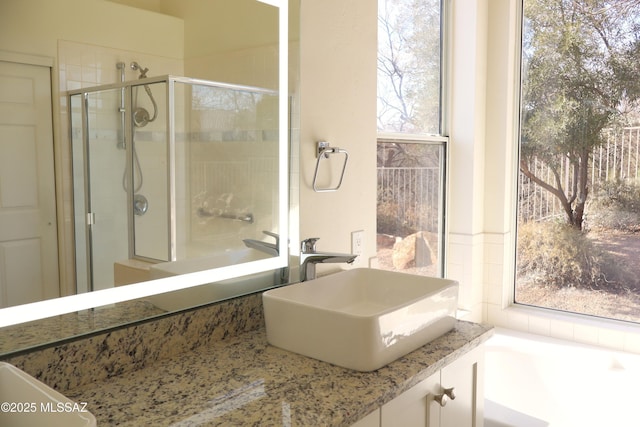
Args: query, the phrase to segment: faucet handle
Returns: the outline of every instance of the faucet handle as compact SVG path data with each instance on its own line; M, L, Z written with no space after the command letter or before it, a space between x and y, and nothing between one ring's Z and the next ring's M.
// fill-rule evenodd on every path
M304 253L315 253L316 251L316 242L320 239L316 237L312 238L308 238L303 240L301 246L301 252Z

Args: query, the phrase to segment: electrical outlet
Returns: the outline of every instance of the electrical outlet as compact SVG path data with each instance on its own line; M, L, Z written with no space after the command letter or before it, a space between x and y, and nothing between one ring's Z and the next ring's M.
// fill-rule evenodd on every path
M364 232L365 231L361 230L351 232L351 253L359 256L357 257L356 262L360 261L364 251Z

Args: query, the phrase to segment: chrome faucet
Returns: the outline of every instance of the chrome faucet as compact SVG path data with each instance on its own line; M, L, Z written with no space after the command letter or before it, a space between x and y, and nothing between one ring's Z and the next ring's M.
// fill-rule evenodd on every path
M262 234L275 238L275 243L270 243L255 239L242 239L246 247L258 250L272 256L277 256L280 254L279 249L280 236L276 233L264 230ZM283 267L274 271L275 284L283 284L289 281L289 267Z
M266 242L260 240L252 239L243 239L244 244L249 248L255 249L263 252L268 254L272 256L279 256L279 235L268 231L263 231L264 234L275 238L275 244Z
M357 256L353 254L335 253L325 253L317 252L316 247L316 243L320 238L309 238L302 241L301 246L300 265L301 263L301 276L300 280L303 281L311 280L316 278L316 264L323 263L343 263L352 264Z

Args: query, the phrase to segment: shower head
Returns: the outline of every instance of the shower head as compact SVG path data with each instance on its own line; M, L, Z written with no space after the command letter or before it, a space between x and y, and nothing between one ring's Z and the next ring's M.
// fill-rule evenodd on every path
M139 70L140 72L139 79L142 79L147 77L146 74L149 70L148 68L144 68L134 61L135 62L131 62L130 67L133 70Z

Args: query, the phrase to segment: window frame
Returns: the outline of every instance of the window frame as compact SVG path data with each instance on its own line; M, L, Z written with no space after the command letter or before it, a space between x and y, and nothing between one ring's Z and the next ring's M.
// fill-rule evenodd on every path
M449 179L448 169L449 165L449 145L450 141L449 136L450 115L451 53L452 28L451 11L451 0L440 0L440 50L439 103L439 134L388 132L377 131L376 145L384 143L421 144L441 147L442 153L440 160L440 192L438 209L440 213L438 233L440 237L438 247L439 260L438 271L439 277L445 277L447 262L448 232L447 222Z
M575 311L537 305L516 301L518 251L517 247L519 230L520 200L520 161L522 157L521 137L522 133L522 108L523 96L524 54L523 50L525 18L524 13L525 0L515 0L515 37L514 74L513 141L515 145L512 158L513 168L511 187L512 191L506 194L510 212L509 218L510 222L511 236L508 240L508 249L510 253L509 262L506 266L503 293L502 310L513 310L526 315L533 319L553 319L570 324L572 328L580 326L602 327L606 330L620 330L620 327L630 326L634 329L633 334L639 332L640 321L632 321ZM559 334L549 330L546 334L552 336ZM571 340L580 341L579 339L571 338Z

